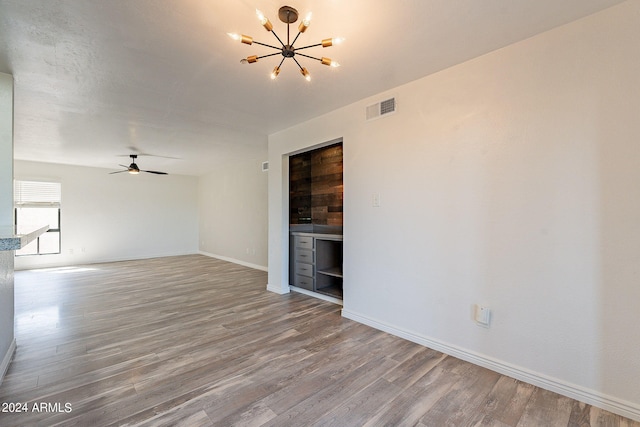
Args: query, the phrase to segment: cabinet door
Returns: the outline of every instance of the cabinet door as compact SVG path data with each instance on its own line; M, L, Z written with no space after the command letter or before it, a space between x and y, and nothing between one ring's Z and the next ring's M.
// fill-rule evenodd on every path
M294 286L312 291L314 291L314 278L298 275L296 273L294 281Z
M296 248L309 249L313 249L313 238L308 236L294 236L294 243Z
M314 273L313 266L314 265L300 262L296 262L295 267L295 274L302 275L300 276L314 277Z
M312 250L306 249L297 249L296 247L295 254L295 260L296 262L300 262L312 264L314 263L313 252Z

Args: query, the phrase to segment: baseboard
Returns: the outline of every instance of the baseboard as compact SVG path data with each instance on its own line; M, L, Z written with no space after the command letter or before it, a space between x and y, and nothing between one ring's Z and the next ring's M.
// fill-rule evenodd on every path
M228 257L214 254L202 251L199 251L199 254L214 258L225 261L233 263L247 267L263 271L268 271L267 267L259 265Z
M343 306L343 301L337 298L326 295L311 291L305 289L290 285L290 290L300 293L319 299Z
M7 371L15 353L16 347L16 341L17 340L13 339L0 365L0 386L2 383L5 375Z
M289 293L290 292L289 288L284 289L279 286L274 286L270 284L267 285L267 290L273 292L277 294L284 295Z
M640 422L640 405L611 396L555 378L539 373L438 340L418 334L343 308L342 315L344 317L427 347L516 379L597 407Z
M198 251L186 251L182 252L160 253L148 254L132 257L106 257L77 259L70 263L68 259L62 259L64 260L43 263L39 263L36 265L29 264L25 265L19 265L21 264L18 257L14 269L16 271L21 271L42 269L64 267L84 265L99 264L116 262L131 261L180 256L200 254ZM55 255L47 255L47 257L52 256L57 256Z

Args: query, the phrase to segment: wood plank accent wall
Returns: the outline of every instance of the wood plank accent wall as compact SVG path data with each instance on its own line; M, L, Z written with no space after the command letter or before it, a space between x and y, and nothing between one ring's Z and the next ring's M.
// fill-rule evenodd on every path
M290 224L311 224L311 156L307 153L304 153L290 157L289 168L289 175L290 197L289 203L290 209Z
M342 226L343 222L343 160L342 143L332 145L290 157L290 224L308 224Z

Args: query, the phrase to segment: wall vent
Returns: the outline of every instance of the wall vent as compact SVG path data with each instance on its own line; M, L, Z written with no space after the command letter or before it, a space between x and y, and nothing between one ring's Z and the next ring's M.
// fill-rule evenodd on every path
M366 107L366 119L367 121L379 118L386 115L396 112L396 103L395 98L391 98L386 100L370 105Z
M269 169L269 162L267 161L263 162L262 163L262 169L260 169L264 172L268 171Z

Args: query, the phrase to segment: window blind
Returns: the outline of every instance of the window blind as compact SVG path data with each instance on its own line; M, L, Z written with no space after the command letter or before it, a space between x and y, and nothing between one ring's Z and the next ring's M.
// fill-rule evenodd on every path
M61 184L56 182L22 181L15 180L14 183L14 202L16 206L45 206L60 207L61 199Z

